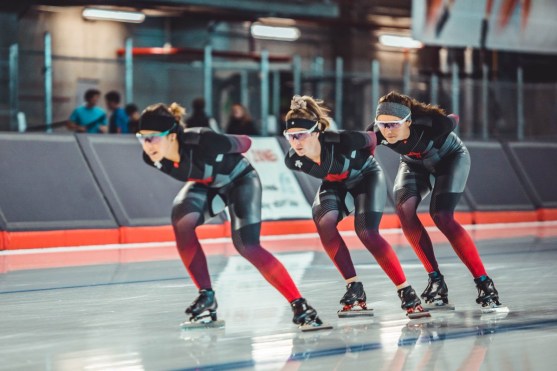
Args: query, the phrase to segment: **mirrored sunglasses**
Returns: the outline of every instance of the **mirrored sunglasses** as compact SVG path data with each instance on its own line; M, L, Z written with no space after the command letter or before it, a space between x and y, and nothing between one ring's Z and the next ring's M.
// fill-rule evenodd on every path
M139 141L142 144L146 143L155 144L159 143L162 139L164 137L168 135L174 127L164 132L156 133L144 134L136 133L136 137Z
M375 123L379 128L384 129L396 129L400 127L400 126L410 118L411 114L408 114L406 117L400 120L394 121L382 121L376 120Z
M299 140L299 141L307 139L310 135L311 133L315 131L318 125L318 123L316 123L311 129L292 132L290 132L284 131L283 134L288 141Z

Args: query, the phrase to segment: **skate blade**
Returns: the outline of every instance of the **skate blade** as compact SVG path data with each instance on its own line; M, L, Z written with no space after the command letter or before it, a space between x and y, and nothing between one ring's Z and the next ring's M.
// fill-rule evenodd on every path
M223 328L225 324L225 320L216 320L218 321L200 322L196 322L186 321L181 323L180 326L183 330L197 329L216 328Z
M334 328L330 325L324 323L320 325L314 323L312 324L308 324L300 325L299 328L302 332L307 332L325 330L330 330Z
M341 318L363 317L369 317L374 316L374 314L373 309L354 309L350 310L345 310L347 311L339 310L337 313L338 317Z
M443 303L439 304L436 302L432 303L427 303L422 305L423 308L428 311L437 310L455 310L455 305L454 305L450 303Z
M416 311L418 312L407 313L407 317L410 319L415 319L426 318L431 317L431 314L429 312L425 311Z
M494 313L499 314L506 314L510 312L509 308L505 306L494 306L490 307L482 307L481 309L481 313L484 314L490 314Z

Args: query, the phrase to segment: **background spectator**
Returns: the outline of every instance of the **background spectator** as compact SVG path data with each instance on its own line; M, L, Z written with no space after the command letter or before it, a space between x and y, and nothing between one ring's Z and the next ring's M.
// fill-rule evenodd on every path
M186 125L188 128L195 127L208 127L215 131L220 133L222 131L214 118L208 116L205 111L205 100L201 97L195 99L192 103L193 112L191 116L186 120Z
M127 132L130 133L134 134L138 131L139 125L140 113L138 108L135 104L131 103L125 106L125 112L128 118L127 127Z
M105 95L106 107L113 113L110 115L108 132L113 134L118 133L128 133L128 116L122 107L120 107L121 98L120 94L116 91L110 91Z
M247 111L245 107L240 104L234 104L231 108L231 112L226 132L229 134L236 134L255 135L259 134L251 117Z
M85 104L75 109L70 116L67 126L68 129L78 132L97 133L107 133L107 123L106 112L97 106L100 95L100 91L95 89L89 89L84 93Z

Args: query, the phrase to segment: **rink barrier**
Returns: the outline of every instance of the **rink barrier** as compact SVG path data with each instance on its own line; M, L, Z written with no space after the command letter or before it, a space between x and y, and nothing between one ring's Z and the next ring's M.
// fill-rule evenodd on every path
M531 199L522 184L515 168L503 148L501 143L495 142L466 142L471 158L471 168L465 192L466 197L472 208L474 223L519 222L534 221L538 220L538 214Z
M525 142L509 142L502 145L508 155L510 160L517 171L518 176L534 205L538 210L538 218L541 220L555 220L557 217L557 192L555 192L555 186L557 183L557 143Z
M146 165L142 157L142 149L135 137L131 135L97 135L77 134L76 137L91 170L110 207L119 226L130 226L169 225L173 198L183 186L183 183L165 175L158 174L159 170Z
M101 190L90 171L87 163L73 135L2 133L0 139L0 230L11 231L65 230L82 229L103 229L118 228L117 224Z
M182 185L168 176L150 176L155 169L150 168L141 161L140 148L132 136L122 136L18 134L4 133L0 135L0 158L11 160L0 162L0 189L0 249L21 249L41 247L74 246L123 243L173 241L174 237L168 214L173 196ZM463 224L531 221L536 220L557 220L557 209L552 199L548 199L543 176L527 182L531 167L525 158L539 148L554 151L557 145L549 143L511 144L512 152L504 152L500 143L467 143L472 157L472 168L465 199L460 203L454 216ZM315 233L315 225L311 219L267 221L262 224L262 235ZM221 219L199 227L196 233L203 239L230 237L230 224ZM380 146L376 156L383 167L391 189L399 159L395 153ZM394 213L390 190L388 203L380 228L400 228L399 220ZM312 201L319 180L302 184L301 179L313 179L305 174L296 174L308 201ZM419 215L426 225L433 225L427 209L428 202L424 201ZM353 231L354 218L350 216L339 224L340 231ZM532 161L537 164L553 156L539 155ZM544 165L547 170L556 168L550 162ZM544 176L555 176L548 170ZM498 169L495 177L491 169ZM53 212L58 218L51 219ZM284 141L280 140L285 151Z

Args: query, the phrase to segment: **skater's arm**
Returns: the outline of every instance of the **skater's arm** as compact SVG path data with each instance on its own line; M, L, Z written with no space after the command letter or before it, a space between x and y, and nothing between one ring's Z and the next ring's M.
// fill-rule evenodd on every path
M346 153L366 148L369 148L371 153L374 153L377 143L377 138L375 133L370 131L345 131L340 133L340 147L342 151Z
M206 151L215 155L221 154L242 153L248 151L251 146L251 139L245 135L241 135L219 134L209 129L202 131L200 142L200 146Z
M447 135L455 129L459 121L459 115L451 114L447 116L437 116L433 117L433 122L431 127L432 137L434 141Z

